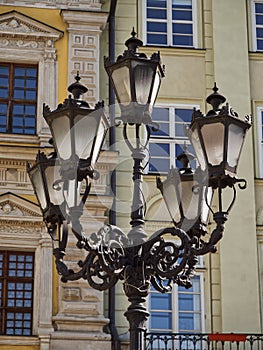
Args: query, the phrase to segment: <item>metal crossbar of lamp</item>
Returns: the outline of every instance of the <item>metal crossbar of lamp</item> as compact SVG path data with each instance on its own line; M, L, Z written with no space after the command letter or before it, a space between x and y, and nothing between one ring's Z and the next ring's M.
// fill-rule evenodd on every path
M199 111L194 110L192 122L187 133L196 154L200 167L193 171L188 164L193 157L185 150L178 158L182 164L182 169L171 169L166 180L157 179L157 186L161 191L174 225L160 230L149 238L144 229L144 199L142 193L144 161L148 153L148 145L151 127L156 131L157 125L152 122L151 114L164 72L160 62L160 54L154 54L149 58L137 50L142 44L133 30L131 38L126 41L127 50L114 63L105 58L105 68L112 82L121 110L120 120L123 124L123 137L134 161L132 176L134 187L131 211L131 230L126 234L117 226L106 225L97 232L86 237L79 220L90 189L90 179L98 175L94 169L109 123L100 103L93 109L79 97L88 90L79 82L80 78L77 74L76 82L69 87L70 96L54 112L44 105L44 116L51 130L55 152L52 157L38 156L35 165L27 168L51 236L55 237L58 231L59 245L54 251L58 273L62 276L63 282L85 278L92 287L100 291L112 288L120 279L123 283L123 289L130 303L125 314L130 326L130 350L143 350L145 324L149 315L145 303L151 285L158 291L164 293L170 291L174 283L189 288L197 262L197 256L216 251L216 243L222 238L225 222L236 198L236 183L241 188L246 188L246 181L237 179L236 172L239 158L245 135L251 124L250 118L241 119L228 105L220 107L226 98L219 94L216 85L207 100L213 107L205 116ZM69 269L63 259L66 253L68 234L67 223L71 223L73 233L77 239L77 247L87 252L85 260L78 262L75 271ZM217 227L209 234L206 228L214 190L218 192L218 211L212 214ZM222 190L227 187L233 189L233 198L228 208L223 208ZM79 189L84 179L86 185L84 194L80 200ZM130 139L128 129L132 130L135 140ZM146 142L142 138L146 133Z

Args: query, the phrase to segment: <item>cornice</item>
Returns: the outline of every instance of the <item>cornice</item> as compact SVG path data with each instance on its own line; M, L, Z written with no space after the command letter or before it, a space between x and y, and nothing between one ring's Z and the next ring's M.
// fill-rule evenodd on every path
M82 11L61 10L61 15L65 23L69 25L68 31L73 30L79 29L86 30L92 27L97 27L101 30L103 29L106 23L108 17L108 13L107 12L97 11L86 11L88 12Z
M143 46L140 50L149 55L156 51L159 51L161 56L165 56L184 57L205 57L206 51L205 49L190 49L173 47L149 46Z
M100 0L80 0L76 1L72 0L37 0L39 1L33 0L2 0L1 5L17 6L30 7L38 8L55 9L79 9L87 11L88 10L92 11L101 9L101 4Z
M263 62L263 52L249 52L249 60L254 61L259 61Z

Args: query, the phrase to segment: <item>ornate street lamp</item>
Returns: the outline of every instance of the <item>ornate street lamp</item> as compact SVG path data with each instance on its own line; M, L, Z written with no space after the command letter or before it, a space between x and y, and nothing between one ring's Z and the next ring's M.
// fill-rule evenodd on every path
M62 188L59 184L60 174L60 166L54 152L48 158L44 153L39 151L37 155L35 164L31 167L29 163L27 163L27 170L42 212L43 218L45 222L49 232L53 239L55 229L57 224L62 223L66 216L64 204L64 198Z
M128 49L121 55L117 59L115 63L110 62L109 58L105 58L105 68L112 82L117 99L121 109L121 119L124 123L151 124L151 117L152 109L156 99L164 72L163 68L160 63L160 53L155 53L149 58L143 53L138 53L138 48L142 46L143 42L136 37L136 34L133 28L132 37L128 39L125 43Z
M205 235L207 232L207 226L210 208L213 196L213 191L211 187L208 187L208 184L204 182L204 174L198 167L195 171L190 167L190 163L195 157L190 153L188 153L186 147L185 147L183 152L176 158L182 163L182 167L179 169L171 168L166 178L163 182L160 177L157 177L157 186L161 192L174 225L182 229L188 233L190 237Z
M94 177L94 168L109 125L109 121L104 112L103 103L98 103L93 110L88 103L80 99L81 95L87 92L87 88L81 84L79 75L77 72L76 81L68 87L68 91L73 94L73 99L70 95L62 104L58 105L57 109L53 111L45 104L43 110L43 115L51 131L54 143L54 147L61 164L61 168L62 176L71 180L76 178L76 170L78 181L82 181L86 176Z
M128 49L113 63L105 60L106 69L113 83L121 109L120 119L123 123L123 138L131 153L134 164L132 176L134 187L131 214L131 229L127 235L119 228L111 225L106 225L88 238L84 234L79 218L90 188L89 177L94 177L94 168L105 134L108 123L103 111L99 109L91 110L86 103L78 99L87 89L79 84L79 77L75 78L77 82L68 88L74 98L69 98L53 112L45 105L44 116L50 127L59 161L60 171L54 173L54 178L48 177L39 180L40 175L34 175L34 167L28 171L44 214L52 198L44 188L55 188L54 184L60 184L63 190L63 195L68 206L68 195L74 196L82 180L86 179L86 190L80 205L74 200L67 212L67 221L72 224L72 230L77 239L77 246L87 251L86 260L78 262L78 271L70 270L63 261L67 242L67 226L64 220L62 236L59 246L54 252L58 272L62 275L62 282L83 278L87 280L91 287L101 291L111 288L119 280L123 281L123 289L130 303L125 315L130 325L130 350L143 350L145 323L149 315L145 305L146 298L150 292L150 286L163 293L171 290L173 283L190 288L198 255L202 255L215 250L215 245L222 237L227 216L235 200L235 184L245 180L236 179L236 169L245 134L250 125L249 121L240 121L228 105L219 109L220 104L224 98L217 93L217 87L208 99L214 108L205 116L194 110L189 136L202 169L195 172L189 168L190 155L185 152L180 157L184 168L178 170L172 169L165 181L158 180L158 185L162 192L175 226L164 228L149 237L144 230L144 201L142 193L144 159L147 155L150 132L152 108L157 95L163 73L159 54L153 54L149 60L143 53L138 53L137 48L143 44L133 31L132 36L126 43ZM219 190L219 211L213 215L217 225L211 235L207 234L205 228L207 221L213 189ZM234 196L228 209L222 210L222 189L227 186L233 188ZM134 136L133 140L129 137L128 128ZM61 224L57 218L58 231ZM169 235L169 240L165 241L165 235ZM232 151L233 144L237 147ZM70 181L75 181L72 187ZM146 141L142 140L146 134ZM41 194L41 185L44 189Z
M198 111L194 110L192 121L188 132L188 136L191 142L202 170L207 169L209 177L209 184L214 188L230 186L231 188L232 183L236 183L236 175L238 163L247 130L251 127L251 117L246 115L245 120L239 119L238 115L228 104L219 109L220 105L226 101L225 97L218 93L218 89L215 83L212 94L207 97L207 103L211 104L213 108L205 115Z

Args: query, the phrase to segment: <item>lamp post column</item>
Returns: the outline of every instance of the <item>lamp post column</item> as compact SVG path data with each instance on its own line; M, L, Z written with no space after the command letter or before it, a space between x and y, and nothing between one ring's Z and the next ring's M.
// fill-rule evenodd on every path
M143 161L146 156L146 149L147 143L144 147L141 143L140 132L141 124L135 124L135 145L132 145L127 136L127 124L125 124L123 129L124 133L124 138L127 145L132 153L133 163L134 161L132 179L134 184L131 211L131 229L128 234L128 246L126 249L127 257L129 262L124 271L124 291L130 303L125 315L129 323L130 339L130 350L144 350L144 333L146 329L146 322L149 315L145 303L150 290L150 276L148 276L145 270L145 265L142 254L142 244L147 240L147 235L144 229L144 202L142 185L143 187Z

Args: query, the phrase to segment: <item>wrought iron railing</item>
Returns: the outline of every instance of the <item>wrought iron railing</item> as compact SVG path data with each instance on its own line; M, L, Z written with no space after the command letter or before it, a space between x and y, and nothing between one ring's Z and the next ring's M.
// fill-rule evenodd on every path
M145 338L145 350L263 350L263 334L242 334L232 333L218 334L220 333L212 334L193 334L157 333L146 333Z

